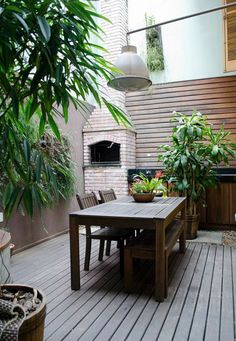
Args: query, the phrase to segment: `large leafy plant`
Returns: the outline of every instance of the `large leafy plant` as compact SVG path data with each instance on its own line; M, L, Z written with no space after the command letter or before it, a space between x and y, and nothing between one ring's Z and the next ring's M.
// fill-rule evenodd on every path
M57 117L63 117L67 123L69 112L69 105L73 104L77 109L83 107L88 95L92 94L98 105L105 105L118 123L129 124L129 120L117 106L113 105L102 91L99 82L102 76L109 80L111 72L118 71L102 57L103 47L92 43L91 34L99 39L102 32L96 20L108 20L96 12L91 1L69 0L7 0L0 3L0 137L1 149L2 203L8 217L15 207L23 207L24 211L32 216L35 206L44 207L50 204L64 193L55 179L59 172L61 177L67 173L66 164L58 162L55 157L53 166L48 160L46 152L36 140L30 138L32 123L36 125L38 132L38 141L46 136L45 127L49 126L58 140L63 142L60 133L57 122ZM52 146L55 150L56 143Z
M6 219L10 216L15 208L20 208L22 213L31 215L32 216L35 210L44 207L50 207L62 198L67 199L74 193L74 182L73 163L71 159L70 146L67 137L62 134L60 140L55 138L50 128L46 127L42 136L39 136L36 119L31 120L30 124L26 122L24 112L20 111L18 124L17 127L8 112L5 116L0 127L0 155L1 159L0 168L1 177L0 182L0 204L4 210Z
M92 94L99 105L103 102L111 112L114 118L119 122L129 123L125 115L115 106L109 103L108 99L99 90L99 80L101 76L109 80L111 72L115 68L97 51L104 51L104 47L91 43L91 34L99 36L102 32L96 21L96 18L108 20L96 12L90 1L70 0L6 0L0 4L0 117L11 109L17 119L19 111L19 105L24 103L25 99L31 98L30 106L29 119L39 106L41 110L40 125L41 134L47 122L59 138L59 133L55 119L56 115L63 116L67 122L69 102L73 103L77 107L83 105L81 100L86 100L87 94ZM62 106L62 113L57 109Z
M176 123L171 138L172 145L164 145L160 147L165 151L159 156L159 160L163 161L166 177L172 185L171 190L187 197L187 214L192 215L197 215L197 204L203 197L203 195L207 188L213 186L217 183L217 176L212 168L220 165L224 165L228 164L229 160L236 157L236 144L232 143L229 137L230 133L225 131L223 125L218 131L214 132L212 127L208 122L206 117L199 112L194 111L190 116L179 113L175 113L173 120Z

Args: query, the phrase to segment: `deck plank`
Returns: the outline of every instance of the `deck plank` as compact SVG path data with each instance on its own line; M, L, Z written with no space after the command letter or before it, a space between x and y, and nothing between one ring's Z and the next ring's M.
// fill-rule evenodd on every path
M219 245L189 243L185 255L174 254L170 266L170 281L168 298L162 303L157 303L154 298L152 280L145 285L142 273L138 274L136 279L139 284L134 294L126 294L123 290L123 285L119 272L119 252L116 247L116 243L112 243L111 256L105 257L103 262L98 262L98 243L93 243L90 272L81 271L81 289L77 291L71 291L70 284L69 244L68 235L63 235L12 256L12 274L14 279L39 288L43 290L47 297L47 314L45 326L45 340L52 341L73 341L77 340L88 341L142 341L166 340L185 341L214 340L233 341L236 334L235 314L236 298L236 272L234 264L236 263L236 249ZM80 238L81 265L83 265L85 245L85 238L82 234ZM145 272L148 279L152 269Z
M232 258L232 273L233 285L233 289L234 305L234 309L233 313L234 321L234 327L235 329L234 331L235 335L235 339L236 337L236 325L235 321L236 317L236 266L235 268L236 260L236 248L231 248Z
M176 294L178 287L183 279L186 272L189 264L191 264L193 258L195 258L195 252L196 246L199 250L199 246L191 244L186 251L186 252L180 267L176 273L173 279L170 284L168 291L168 297L165 301L165 304L159 304L153 317L149 324L147 329L146 329L142 339L143 341L147 341L153 339L157 339L159 333L160 333L162 326L165 321L167 315Z
M204 271L203 278L199 294L196 308L194 312L191 329L189 337L190 341L197 341L204 340L205 327L207 319L208 309L212 283L212 277L214 269L216 250L217 246L211 245L206 261L206 265Z
M222 282L222 301L221 314L220 335L220 339L229 340L235 340L234 331L233 311L234 311L232 283L232 278L231 255L231 250L228 248L224 248L224 256Z
M174 339L177 341L187 340L189 333L191 327L192 319L197 302L198 297L203 276L206 260L209 251L209 247L207 245L203 245L201 252L200 252L198 260L195 268L193 274L185 299L182 310L177 308L176 311L177 316L179 310L179 317L177 318L178 322L174 335ZM170 319L168 315L167 320ZM183 297L182 293L179 294ZM172 307L173 309L173 304Z
M223 247L217 247L216 254L214 270L212 282L212 286L210 296L209 308L208 312L208 316L206 325L205 338L210 341L210 340L214 341L219 339L220 325L221 303L222 283L221 278L222 280L223 262ZM214 326L214 328L211 327Z

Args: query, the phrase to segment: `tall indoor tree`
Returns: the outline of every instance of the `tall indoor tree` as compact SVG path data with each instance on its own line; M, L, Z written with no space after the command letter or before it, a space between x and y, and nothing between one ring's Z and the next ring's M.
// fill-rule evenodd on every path
M27 123L36 116L40 137L44 134L45 126L49 126L60 141L60 134L56 118L61 115L67 123L69 112L69 105L72 104L77 108L81 107L89 94L93 96L99 106L104 103L118 123L129 124L129 120L119 108L111 103L101 91L98 80L102 77L109 80L111 73L116 69L97 51L104 51L103 47L92 43L91 34L99 38L102 32L96 20L108 20L96 12L91 1L67 0L5 0L0 3L0 110L1 140L4 145L4 152L6 163L10 157L19 184L28 180L25 176L14 153L19 153L27 156L27 139L21 124L22 112ZM6 187L13 189L5 195L8 195L7 202L12 201L11 205L12 209L22 201L22 191L13 190L16 185L9 175L8 180L13 185ZM34 199L32 182L28 182L25 194L27 200L31 200L30 204L24 204L26 213L33 213L32 207ZM40 177L39 173L35 183Z

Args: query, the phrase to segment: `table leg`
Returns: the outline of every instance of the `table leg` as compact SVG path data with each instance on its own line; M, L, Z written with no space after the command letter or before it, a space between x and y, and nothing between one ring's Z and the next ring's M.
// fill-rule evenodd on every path
M155 247L155 297L156 301L161 302L165 301L164 300L165 290L165 231L164 226L162 221L158 221L160 222L156 222L156 231L155 236L156 234Z
M79 242L79 228L77 220L77 217L73 216L70 216L69 224L70 244L70 254L71 274L71 288L72 290L76 290L80 289L80 263Z
M181 211L181 220L183 221L184 225L184 231L180 238L180 251L181 253L185 253L186 247L186 208L184 205L184 207Z

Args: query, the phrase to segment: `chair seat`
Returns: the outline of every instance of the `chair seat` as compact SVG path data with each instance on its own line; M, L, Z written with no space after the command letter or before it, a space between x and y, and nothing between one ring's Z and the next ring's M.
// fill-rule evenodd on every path
M94 231L95 232L91 233L91 237L94 239L99 239L102 237L106 238L104 239L118 240L121 238L126 238L130 236L131 234L131 230L129 229L119 229L107 227Z

